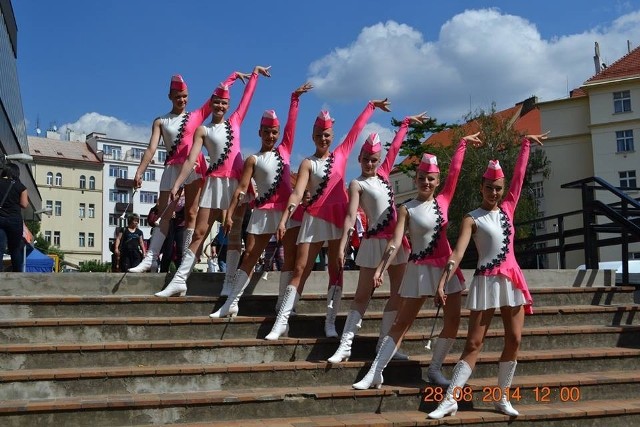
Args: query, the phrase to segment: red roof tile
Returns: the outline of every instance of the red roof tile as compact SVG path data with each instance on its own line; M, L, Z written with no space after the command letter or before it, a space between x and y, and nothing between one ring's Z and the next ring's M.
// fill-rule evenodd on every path
M616 61L586 81L585 85L590 83L623 78L625 77L640 76L640 46Z

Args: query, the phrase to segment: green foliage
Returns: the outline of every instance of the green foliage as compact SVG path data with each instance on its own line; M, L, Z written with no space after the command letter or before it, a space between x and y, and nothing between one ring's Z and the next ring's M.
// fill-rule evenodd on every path
M104 263L98 260L91 260L89 261L84 261L79 264L80 269L78 270L81 272L111 272L111 263L108 262Z

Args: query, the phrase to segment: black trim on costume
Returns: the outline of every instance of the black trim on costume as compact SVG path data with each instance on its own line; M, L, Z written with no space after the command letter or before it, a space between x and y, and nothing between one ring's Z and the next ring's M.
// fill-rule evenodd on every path
M434 232L432 236L431 240L426 248L418 253L411 253L409 256L409 261L419 261L424 259L431 255L435 249L438 240L442 229L442 225L444 222L442 211L438 203L436 198L434 198L434 209L436 216L436 224L434 228Z
M166 166L171 159L175 154L178 147L181 143L186 125L190 117L191 112L186 112L183 118L179 128L178 133L174 141L173 145L171 149L167 154L164 164Z
M231 147L233 144L233 130L229 120L225 120L224 124L225 124L227 135L227 140L224 148L219 158L215 163L211 163L207 170L206 175L208 175L213 172L224 163L227 159L229 155Z
M325 165L324 174L323 180L321 181L315 194L311 198L307 206L308 207L313 205L322 195L328 184L329 179L334 160L334 153L331 153L328 158Z
M255 199L254 204L255 207L258 208L265 204L276 192L282 178L282 174L284 170L284 160L277 149L273 151L275 156L278 162L276 170L276 175L270 187L264 195L260 197Z
M387 188L388 202L389 206L387 210L388 212L386 218L382 222L377 224L376 227L365 231L365 238L370 238L375 236L380 233L383 229L387 227L389 223L393 220L395 203L394 198L394 193L389 182L382 177L379 173L377 176L380 180Z
M511 229L511 225L508 217L505 211L500 207L499 209L500 213L500 221L503 232L504 237L502 241L503 245L500 252L488 263L480 266L475 270L474 275L479 275L496 267L500 266L500 264L506 260L509 249Z

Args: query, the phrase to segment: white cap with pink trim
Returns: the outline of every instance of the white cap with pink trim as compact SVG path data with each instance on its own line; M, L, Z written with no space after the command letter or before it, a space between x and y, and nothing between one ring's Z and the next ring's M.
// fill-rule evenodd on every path
M486 170L483 175L483 178L493 181L504 178L504 174L500 164L498 160L490 160Z
M434 154L425 153L422 158L417 170L427 173L440 173L440 170L438 166L437 158Z
M332 128L333 126L333 120L330 115L328 111L322 109L315 120L314 127L317 127L321 129L325 129Z
M382 147L380 142L379 133L371 133L367 138L364 143L361 149L361 153L375 154L381 151Z
M178 74L171 77L170 90L181 91L187 90L187 86L181 75Z
M280 123L275 111L273 110L267 110L263 113L261 121L260 126L273 127L281 126L280 125Z

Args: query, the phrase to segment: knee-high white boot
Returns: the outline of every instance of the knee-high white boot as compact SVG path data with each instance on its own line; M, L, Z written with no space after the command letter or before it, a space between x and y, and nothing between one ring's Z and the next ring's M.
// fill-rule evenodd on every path
M278 297L275 308L275 313L279 312L286 289L290 282L293 275L293 271L281 271L279 281L279 292Z
M163 244L166 237L159 228L154 231L152 235L148 249L143 260L136 266L128 269L129 272L136 273L140 273L148 271L153 268L151 267L155 264L157 269L157 262L156 260L159 255L161 249Z
M443 361L450 350L455 341L455 338L437 338L435 345L434 345L432 358L427 372L428 380L433 383L443 386L450 386L451 381L444 377L441 370Z
M228 250L226 260L226 268L225 277L221 293L221 296L227 296L230 294L232 285L232 279L236 272L241 254L239 250Z
M351 354L352 343L357 329L359 329L362 316L357 310L351 310L347 317L339 346L334 355L329 358L328 361L333 364L339 363L343 361L348 361Z
M183 249L182 253L184 254L189 249L194 233L194 229L188 228L184 230L183 243Z
M454 369L451 382L447 390L445 397L438 406L437 409L428 414L428 417L434 419L440 419L447 415L456 415L458 407L457 402L458 398L454 397L454 393L460 393L460 392L466 383L472 372L472 370L465 360L459 360Z
M493 404L495 409L509 416L518 416L519 412L513 408L505 392L505 390L511 386L517 363L517 361L508 361L504 362L499 362L498 385L502 392L501 399Z
M382 372L395 353L396 349L396 342L389 336L385 336L382 342L379 350L368 372L361 381L352 385L353 388L363 390L369 389L370 387L380 388L383 383L383 377Z
M196 261L195 255L191 250L187 250L184 254L180 265L171 281L164 290L157 293L154 295L160 297L168 297L176 295L183 296L186 294L187 288L186 282Z
M271 331L265 338L267 340L277 340L282 335L287 333L288 329L288 320L295 302L295 297L297 293L297 289L290 284L286 289L281 307L279 311Z
M231 293L221 308L208 316L212 318L219 318L228 316L235 317L239 310L238 303L245 289L250 282L250 278L244 270L238 269L233 280Z
M388 335L390 330L397 315L397 310L390 311L384 311L382 316L380 332L379 338L376 347L376 352L378 351L384 338L384 337ZM393 357L393 360L407 360L409 359L407 355L399 351L396 351Z
M342 294L342 287L333 285L329 287L327 298L327 311L325 321L325 333L326 337L333 337L337 338L339 336L335 328L335 322L338 311L339 311Z

